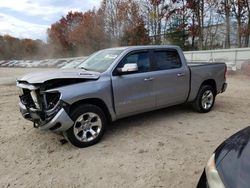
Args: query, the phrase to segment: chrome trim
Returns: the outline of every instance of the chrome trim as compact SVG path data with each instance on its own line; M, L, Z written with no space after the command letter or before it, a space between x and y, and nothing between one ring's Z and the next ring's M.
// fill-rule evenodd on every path
M36 86L26 83L28 84L20 83L17 81L17 85L16 83L17 87L25 89L34 90L38 89L38 86Z
M101 119L98 114L92 112L88 112L79 116L75 122L73 126L73 129L75 137L81 142L89 142L93 140L100 134L102 127L102 123Z
M36 108L40 110L41 109L38 101L37 95L35 90L31 90L30 93L33 101L36 107Z
M210 90L208 90L204 92L202 96L201 102L203 109L207 110L207 109L211 108L211 107L213 104L214 100L214 96L212 91Z

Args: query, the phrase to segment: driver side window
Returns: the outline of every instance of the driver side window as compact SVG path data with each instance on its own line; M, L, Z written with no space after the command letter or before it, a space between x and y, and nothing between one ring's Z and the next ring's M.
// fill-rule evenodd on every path
M120 68L124 67L125 63L126 64L136 63L138 67L138 72L143 73L141 72L146 72L150 71L150 62L149 53L147 52L138 52L131 54L124 58L118 67Z

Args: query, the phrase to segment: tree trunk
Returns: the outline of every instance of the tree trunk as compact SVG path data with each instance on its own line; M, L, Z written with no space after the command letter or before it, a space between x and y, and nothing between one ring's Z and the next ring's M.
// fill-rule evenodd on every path
M249 45L250 30L250 8L248 0L246 2L248 13L248 18L247 33L245 39L245 47L248 47Z
M186 47L185 46L185 39L186 41L185 32L185 16L184 11L185 13L185 7L184 0L182 0L182 48Z
M192 38L192 42L191 47L192 45L192 50L194 50L195 42L195 35L193 35ZM192 21L192 25L196 24L195 23L195 15L193 13Z
M237 23L238 27L237 38L238 48L241 48L241 38L240 29L241 25L238 21L238 25Z
M249 47L249 43L250 33L250 16L249 14L248 23L248 28L247 26L248 29L247 34L245 40L245 47Z
M161 44L161 22L159 19L158 23L157 36L157 44Z
M203 34L204 20L204 16L203 18L204 12L204 0L202 0L200 1L199 2L197 7L198 11L197 9L198 17L197 15L199 30L199 49L202 50L203 48Z
M192 36L192 50L195 50L195 36Z
M238 26L237 38L238 48L241 48L242 44L241 46L241 31L240 33L241 27L241 20L239 15L237 18L237 26L238 24L237 28Z
M161 44L161 19L160 15L159 4L157 7L157 43L155 44Z
M233 3L233 5L235 7L233 7L235 15L236 15L237 25L237 38L238 48L241 48L242 46L241 37L242 39L241 34L241 25L242 27L241 18L242 18L241 13L243 9L241 2L239 0Z
M231 47L230 42L230 13L229 4L228 0L225 0L225 5L224 3L225 8L224 6L225 11L226 27L226 35L225 44L225 48L229 48Z
M201 49L203 49L204 44L203 46L204 36L204 0L201 0L201 16L200 14L201 18Z

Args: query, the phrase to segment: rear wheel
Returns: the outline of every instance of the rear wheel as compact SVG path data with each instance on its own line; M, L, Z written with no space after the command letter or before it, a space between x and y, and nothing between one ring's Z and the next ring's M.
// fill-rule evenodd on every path
M209 85L202 85L196 98L196 99L193 104L194 109L199 112L204 113L208 112L213 108L215 100L215 96L216 97L214 88Z
M105 128L106 124L106 119L105 115L101 109L97 106L89 104L85 104L75 108L71 113L71 117L74 122L74 124L70 129L65 132L65 134L67 138L74 146L79 147L81 148L90 146L95 144L100 141L104 133Z

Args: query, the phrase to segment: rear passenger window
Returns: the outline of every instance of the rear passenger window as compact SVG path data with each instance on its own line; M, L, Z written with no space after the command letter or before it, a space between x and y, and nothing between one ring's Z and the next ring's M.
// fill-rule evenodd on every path
M165 70L179 68L181 67L181 61L179 55L177 51L163 50L165 51L156 51L154 52L155 56L156 65L158 70Z

